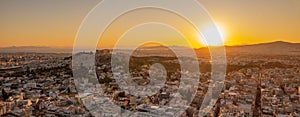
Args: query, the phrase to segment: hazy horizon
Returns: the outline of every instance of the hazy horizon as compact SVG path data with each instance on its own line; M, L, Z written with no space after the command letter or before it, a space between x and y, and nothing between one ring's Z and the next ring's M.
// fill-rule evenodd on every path
M74 47L72 46L52 46L38 45L34 46L36 45L27 45L17 46L13 45L11 46L0 46L0 48L5 48L20 47L37 47L46 48L44 47L49 48L59 48L63 49L65 48L70 49ZM231 45L222 45L225 47L231 47L240 46L255 45L262 44L273 43L280 42L294 44L300 44L300 42L291 42L280 40L276 41L263 42L259 43L247 44ZM150 46L146 45L148 46L142 46L145 47L158 47L162 46L167 47L186 47L191 48L187 46L173 45L166 45L168 46L160 45L148 45ZM99 47L96 49L111 49L114 47L103 48ZM201 48L207 48L208 46L200 46L202 47L198 47ZM124 48L132 48L129 46L124 46L126 47L121 47ZM211 47L219 47L217 46L209 46ZM196 48L195 48L193 49L198 49Z

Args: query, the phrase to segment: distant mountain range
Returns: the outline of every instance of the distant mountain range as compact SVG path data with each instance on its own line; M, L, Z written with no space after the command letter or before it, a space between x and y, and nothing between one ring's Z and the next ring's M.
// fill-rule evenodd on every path
M72 52L72 48L60 47L54 47L38 46L13 46L9 47L6 47L0 48L0 53L70 53Z
M236 46L225 46L226 52L228 55L237 54L248 54L267 55L300 55L300 43L292 43L280 41L276 41L276 42L265 43L248 45ZM167 48L162 46L157 46L159 47L148 47L142 48L141 52L138 51L139 56L148 55L154 55L169 56L172 54L171 53L166 51L171 51ZM192 54L189 48L177 46L172 46L169 48L171 48L180 52L184 54L183 55L187 56ZM196 49L195 50L198 56L202 56L209 55L209 48L207 47L204 47ZM213 47L211 48L218 49L218 47L217 47Z
M249 45L237 46L227 46L226 49L227 53L243 53L256 54L273 55L300 55L300 43L292 43L280 41L276 41L276 42L265 43Z
M280 41L275 42L265 43L248 45L236 46L227 46L225 47L228 54L254 54L275 55L300 55L300 43L292 43ZM19 47L13 46L11 47L6 47L0 48L0 53L70 53L72 52L72 48L54 47L34 46L21 46ZM140 52L138 53L151 55L160 54L164 54L164 51L169 51L169 49L165 47L161 46L155 46L151 47L145 47L141 48L141 50L146 52ZM185 51L187 51L189 48L178 46L171 46L169 47L182 52L185 52L185 54L190 54ZM194 49L199 53L205 53L209 52L207 47L202 47L204 48ZM158 51L159 49L159 53L157 53Z

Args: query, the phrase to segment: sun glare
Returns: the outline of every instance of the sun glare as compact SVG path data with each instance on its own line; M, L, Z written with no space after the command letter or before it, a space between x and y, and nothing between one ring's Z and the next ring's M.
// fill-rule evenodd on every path
M203 31L201 36L200 34L201 42L206 46L223 46L226 38L226 35L225 30L221 25L217 24L216 25L218 31L216 33L215 28L215 26L210 26L203 28ZM204 37L206 38L203 38Z

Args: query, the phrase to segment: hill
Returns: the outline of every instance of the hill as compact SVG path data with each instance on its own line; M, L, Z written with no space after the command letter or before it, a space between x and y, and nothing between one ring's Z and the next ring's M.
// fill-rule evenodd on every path
M300 43L292 43L280 41L276 41L276 42L265 43L249 45L237 46L227 46L226 49L227 53L230 54L235 54L233 53L239 54L243 54L241 53L248 54L255 54L272 55L300 55Z

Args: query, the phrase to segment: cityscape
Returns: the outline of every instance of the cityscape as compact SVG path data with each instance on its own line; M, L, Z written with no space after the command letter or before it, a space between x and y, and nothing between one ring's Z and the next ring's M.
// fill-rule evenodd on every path
M142 88L149 83L149 76L150 72L159 74L162 70L149 68L152 63L160 63L165 66L167 77L161 87L151 88L157 90L155 93L142 96L137 96L124 91L131 86L120 87L122 83L113 77L114 73L110 62L112 57L112 50L99 50L95 53L91 52L81 52L75 56L83 56L82 60L91 55L96 54L96 68L86 68L83 64L79 65L82 72L88 74L76 75L81 77L78 81L81 87L76 88L72 71L72 54L67 54L11 53L1 53L1 70L0 75L1 91L0 116L44 116L48 117L59 116L87 116L118 117L126 110L134 113L125 116L140 117L144 116L153 117L170 117L174 116L187 117L197 117L203 101L211 81L211 63L209 55L204 55L197 57L200 64L200 74L196 74L192 72L181 73L180 68L180 64L177 59L170 50L166 49L161 51L164 56L146 56L158 50L153 50L142 53L142 49L134 52L130 60L130 74L120 74L125 72L119 70L119 77L124 80L132 80L142 87L141 91L146 93L148 88ZM265 55L246 53L227 53L227 70L223 88L211 110L204 116L211 117L228 117L232 116L249 117L253 116L270 117L295 117L300 116L300 65L299 52L293 52L296 54L277 54ZM192 78L199 75L200 79L198 83L187 83L179 90L182 75ZM94 107L97 111L97 115L93 114L89 111L95 104L91 103L92 99L106 106L98 107ZM97 72L97 81L91 81L86 77L93 69ZM120 109L114 108L107 110L109 104L114 104L120 106ZM189 103L187 106L185 102L171 102L175 100L182 100L176 98L181 98ZM158 108L167 106L171 103L176 103L166 110ZM86 90L84 96L78 94L78 90ZM100 98L94 95L101 95L109 98L108 100ZM196 95L192 95L192 89L196 89ZM199 49L197 54L206 53ZM153 79L154 83L159 83L154 81L161 79ZM89 89L80 89L85 86ZM183 107L186 111L180 111ZM100 87L101 92L97 92Z
M300 0L0 0L0 117L300 117Z

